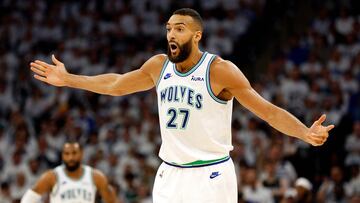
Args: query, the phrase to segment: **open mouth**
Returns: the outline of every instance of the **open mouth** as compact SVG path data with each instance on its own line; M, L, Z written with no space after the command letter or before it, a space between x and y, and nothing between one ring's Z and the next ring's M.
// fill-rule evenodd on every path
M172 42L170 42L169 45L169 47L172 53L175 54L176 50L177 52L178 46L176 43Z

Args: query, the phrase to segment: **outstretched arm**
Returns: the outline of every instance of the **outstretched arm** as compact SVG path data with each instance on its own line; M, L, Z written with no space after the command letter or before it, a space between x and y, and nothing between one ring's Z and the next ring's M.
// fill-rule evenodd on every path
M55 86L64 86L86 90L101 94L120 96L150 89L155 86L159 74L162 66L165 59L165 55L157 55L151 58L146 62L145 62L141 68L124 74L119 74L111 73L93 76L75 75L67 72L64 64L58 60L52 54L52 60L54 65L49 64L39 60L30 63L31 69L35 74L34 77L39 80Z
M52 189L56 182L56 176L52 170L44 173L35 184L34 186L25 193L21 200L21 203L39 203L41 199L42 195L50 193Z
M328 137L328 133L335 125L323 126L322 124L325 120L327 116L323 115L309 128L307 127L294 116L285 110L274 105L263 98L253 89L247 79L237 67L229 61L225 61L221 59L216 59L212 65L211 70L212 86L219 87L218 92L224 91L235 97L243 106L268 123L273 127L283 133L300 139L314 146L322 145Z
M93 172L93 179L96 186L103 200L107 203L118 203L115 193L113 189L108 182L107 178L106 177L101 171L94 169Z

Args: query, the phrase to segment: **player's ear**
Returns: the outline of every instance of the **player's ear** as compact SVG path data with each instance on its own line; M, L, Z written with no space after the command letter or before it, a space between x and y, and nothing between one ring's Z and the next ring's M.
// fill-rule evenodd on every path
M200 31L196 31L194 36L194 40L197 42L199 42L201 40L202 36L202 32Z

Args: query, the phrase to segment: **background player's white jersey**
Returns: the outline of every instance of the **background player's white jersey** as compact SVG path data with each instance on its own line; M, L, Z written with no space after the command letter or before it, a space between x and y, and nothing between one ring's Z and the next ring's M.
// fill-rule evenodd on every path
M231 131L232 101L224 101L216 98L212 91L210 86L209 69L211 63L214 59L215 55L204 52L198 63L190 70L186 73L181 73L176 70L175 64L166 59L157 86L157 95L162 143L159 154L160 158L169 163L184 166L193 166L202 165L222 160L228 158L229 153L233 148L231 144Z
M83 169L83 174L81 178L77 180L72 179L66 175L65 169L65 165L61 165L53 169L57 177L57 182L52 191L50 195L50 203L95 203L96 187L93 181L92 172L92 168L88 166L84 165L82 166L84 170Z

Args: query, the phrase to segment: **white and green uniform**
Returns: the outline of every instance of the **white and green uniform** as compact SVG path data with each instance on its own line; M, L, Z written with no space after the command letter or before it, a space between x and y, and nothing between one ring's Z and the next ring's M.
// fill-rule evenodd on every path
M167 59L164 64L157 85L157 94L160 126L162 141L159 156L165 162L160 166L156 178L153 193L154 203L163 202L218 202L213 195L219 194L221 202L234 202L234 197L230 201L226 201L224 195L233 196L236 194L236 178L233 164L229 157L229 153L233 148L231 141L231 133L232 101L226 101L218 99L211 90L209 69L212 62L216 56L205 51L198 63L186 73L180 73L176 68L175 64L171 62ZM208 184L201 180L203 175L206 179L213 180L209 183L218 181L212 179L225 179L223 183L215 187L211 186L207 193L203 186L193 183ZM193 196L199 188L202 196L208 196L204 200ZM174 180L182 181L174 185L173 192L168 191L174 183ZM171 178L163 184L166 174L171 174ZM225 188L229 189L223 194L221 191ZM173 173L175 169L183 172ZM230 189L222 184L231 185ZM216 178L210 178L214 172ZM209 201L210 197L216 200ZM189 193L184 189L190 189ZM194 172L199 172L199 174L194 174ZM190 180L187 184L186 180Z
M60 165L54 169L54 171L57 177L57 182L55 186L54 186L50 195L50 203L94 203L96 194L96 187L93 182L92 169L90 166L83 165L83 174L81 178L77 180L72 179L66 174L64 165Z

